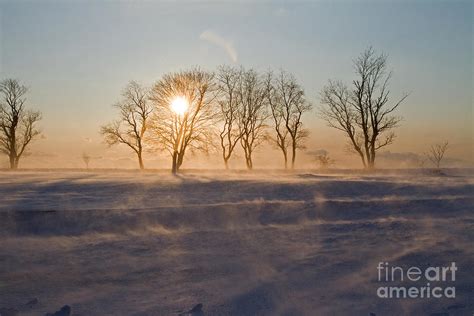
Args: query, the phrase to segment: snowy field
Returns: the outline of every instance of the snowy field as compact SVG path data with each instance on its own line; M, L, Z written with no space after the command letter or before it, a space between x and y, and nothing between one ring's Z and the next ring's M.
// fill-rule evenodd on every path
M472 315L474 310L474 175L468 170L446 171L446 175L434 176L416 170L365 175L348 172L342 174L237 172L232 173L197 171L174 177L166 173L40 171L0 172L0 306L5 314L40 315L57 310L65 304L72 306L72 315L178 315L202 302L204 315L377 315ZM445 266L456 261L456 298L386 299L377 297L377 266L379 262L388 262L405 267Z

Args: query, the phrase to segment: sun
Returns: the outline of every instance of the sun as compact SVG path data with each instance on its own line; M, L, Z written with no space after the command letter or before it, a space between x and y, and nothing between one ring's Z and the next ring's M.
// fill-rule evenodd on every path
M171 103L171 109L177 114L181 116L182 115L186 112L189 106L189 104L186 98L181 96L180 97L176 97Z

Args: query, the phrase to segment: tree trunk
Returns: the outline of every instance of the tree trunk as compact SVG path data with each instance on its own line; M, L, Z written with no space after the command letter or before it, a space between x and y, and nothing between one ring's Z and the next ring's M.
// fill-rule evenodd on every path
M376 155L375 144L376 139L374 139L371 143L371 153L370 160L369 169L375 169L375 159Z
M249 154L246 158L246 162L247 168L248 170L252 170L253 168L253 164L251 154Z
M365 151L365 155L367 162L367 168L370 169L372 164L371 161L370 153L368 148L366 145Z
M10 164L10 169L17 169L18 165L18 163L16 157L14 157L11 153L9 158Z
M229 168L228 162L229 158L225 159L227 158L224 158L225 168L227 171Z
M367 158L368 162L367 167L368 170L372 170L375 169L375 157L372 156Z
M179 171L179 170L182 165L184 158L184 149L182 152L178 153L177 162L177 171Z
M141 153L138 153L138 157L140 170L143 170L144 169L144 165L142 155Z
M292 148L292 154L291 169L293 170L295 166L296 154L296 146L295 141L293 141Z
M178 167L177 166L177 160L178 154L177 152L173 152L172 159L172 169L171 171L173 175L177 174Z
M368 170L372 170L375 169L375 151L372 146L372 148L369 152L369 155L367 157L367 168Z
M10 128L10 140L11 140L9 156L10 164L10 169L17 169L18 165L17 161L16 142L16 129L14 128ZM16 122L14 125L16 126Z
M245 147L243 144L242 148L243 146L245 156L246 164L248 170L252 170L253 166L252 159L252 152L249 145L245 144Z

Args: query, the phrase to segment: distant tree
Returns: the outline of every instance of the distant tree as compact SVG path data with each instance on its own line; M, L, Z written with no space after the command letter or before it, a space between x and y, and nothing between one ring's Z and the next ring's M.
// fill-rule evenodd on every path
M306 112L310 111L312 107L310 103L306 101L304 91L297 82L294 76L284 71L280 71L280 73L274 78L271 73L267 73L267 95L274 123L274 128L277 136L273 139L278 148L283 152L285 169L287 168L288 156L288 149L290 146L291 154L291 168L294 169L296 157L296 150L299 148L304 148L304 140L308 135L308 131L303 128L302 115Z
M240 142L245 155L246 165L249 170L253 169L253 163L252 156L255 150L267 138L266 129L267 126L266 121L269 116L268 107L268 100L267 95L268 91L263 78L253 69L242 71L242 77L238 86L238 96L240 104L237 121L240 135L241 135Z
M239 113L241 104L241 101L239 97L239 88L242 78L242 69L239 70L231 67L221 66L218 70L216 78L218 87L219 95L218 101L222 123L221 129L219 133L222 156L226 169L228 169L228 162L237 144L241 138L242 134L238 126Z
M7 79L0 82L0 151L9 157L10 169L17 169L19 165L19 160L24 154L31 142L40 135L40 131L36 125L41 119L41 113L37 111L27 110L25 107L27 88L14 79Z
M86 169L89 169L89 164L91 160L91 155L90 157L87 153L83 153L82 158L83 162L85 163Z
M431 161L438 170L440 169L441 163L443 159L448 148L448 141L445 141L445 142L432 145L428 153L426 153L427 158Z
M345 132L349 140L349 147L360 156L364 167L371 169L375 167L376 151L394 142L395 135L393 129L400 123L401 117L391 115L407 97L407 93L395 102L389 103L390 91L388 87L392 73L387 71L387 56L383 54L378 56L372 48L368 48L354 61L354 65L357 78L353 82L352 90L340 81L329 81L328 85L321 91L321 102L320 115L327 122L329 126Z
M101 132L105 139L106 143L110 146L118 144L125 144L134 151L137 156L140 169L144 169L143 157L144 139L145 133L147 129L148 120L152 112L152 107L149 101L149 91L136 82L131 80L122 92L122 99L113 106L118 109L120 113L119 119L105 126L101 127Z
M151 136L157 147L169 152L172 158L172 173L177 174L183 162L187 149L194 150L201 150L207 152L214 136L214 127L218 118L218 112L214 104L216 96L216 89L214 81L214 75L198 68L186 71L166 74L152 87L150 98L155 107L153 118L151 125L153 132Z
M316 160L317 160L321 169L326 169L328 168L335 163L335 160L330 158L328 154L327 153L323 153L321 154L316 156Z

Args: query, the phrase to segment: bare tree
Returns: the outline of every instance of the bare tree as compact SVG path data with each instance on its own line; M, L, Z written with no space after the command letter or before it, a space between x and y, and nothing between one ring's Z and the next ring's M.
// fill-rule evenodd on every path
M41 113L37 111L27 110L25 107L27 88L14 79L7 79L0 82L0 151L8 156L11 170L18 168L20 158L24 155L28 146L40 133L36 126L38 121L41 120Z
M271 73L267 73L267 87L268 91L267 95L273 119L276 136L274 140L278 148L282 151L284 158L285 169L287 168L288 154L288 149L290 146L291 154L291 168L294 169L296 157L296 150L299 148L304 148L304 140L309 134L307 130L303 128L302 115L306 112L310 111L312 107L310 103L306 101L303 88L297 82L294 76L282 70L274 79Z
M326 169L328 168L335 163L335 160L331 158L330 158L329 154L325 153L319 154L321 155L316 156L316 160L317 160L321 169Z
M444 141L446 142L435 144L431 146L429 151L426 155L429 160L434 164L437 169L440 169L441 163L448 148L448 141Z
M242 69L238 70L232 67L220 66L216 77L218 85L219 95L218 101L222 123L221 129L219 135L223 161L224 159L225 168L228 169L228 162L237 144L242 136L241 132L238 127L238 116L240 108L239 89L240 80L242 80Z
M280 101L279 96L274 86L273 77L272 73L269 72L266 76L266 81L267 95L269 102L271 112L271 116L273 119L273 126L275 133L275 138L270 133L268 137L273 144L282 152L284 159L284 166L286 170L288 166L288 147L290 146L291 140L290 142L289 132L285 125L284 110Z
M181 166L187 149L208 151L214 135L213 127L218 117L214 103L216 95L216 91L213 74L197 69L167 74L152 87L150 99L156 107L151 126L153 130L152 138L158 147L169 152L172 158L172 173L176 174Z
M119 119L101 128L101 132L105 139L106 143L110 146L117 144L125 144L134 151L137 156L140 169L144 169L143 157L144 139L145 133L147 129L148 120L152 112L152 107L149 103L148 96L149 91L134 81L130 81L122 93L122 99L113 106L118 109L120 113Z
M401 118L392 114L409 95L406 94L395 102L389 103L390 90L388 86L392 73L387 71L387 56L383 54L377 55L372 48L368 48L354 61L354 65L357 78L352 83L352 91L340 81L329 81L328 85L321 91L321 102L320 115L327 122L329 126L344 131L349 139L349 147L360 156L364 167L371 169L375 167L376 154L377 150L393 143L395 136L393 129L401 122Z
M91 157L91 156L86 153L83 153L82 158L83 162L85 163L86 169L89 169L89 164L92 158Z
M252 154L255 150L266 138L266 121L269 116L268 107L267 90L264 79L251 69L242 72L242 76L238 86L238 96L240 104L238 115L238 126L241 137L240 142L245 154L246 165L249 170L253 168Z

